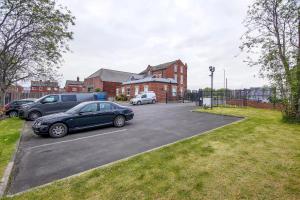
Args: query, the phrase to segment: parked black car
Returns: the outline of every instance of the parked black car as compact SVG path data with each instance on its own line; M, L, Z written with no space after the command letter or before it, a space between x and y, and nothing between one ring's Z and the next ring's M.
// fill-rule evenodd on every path
M97 100L101 100L97 97L99 97L98 93L66 93L64 94L52 94L44 96L32 103L22 106L20 110L19 111L19 117L22 118L34 121L36 119L42 116L66 111L82 102Z
M117 127L121 127L124 126L126 121L133 119L134 114L132 109L128 108L112 102L104 101L92 101L90 102L84 102L80 104L65 112L50 115L42 117L36 119L32 126L35 134L40 135L49 135L52 137L57 138L62 137L66 135L71 131L79 130L83 129L96 127L104 125L113 125Z
M4 111L6 116L7 115L10 117L17 117L18 115L18 113L22 105L25 104L31 103L35 101L37 99L22 99L20 100L16 100L9 103L4 106Z

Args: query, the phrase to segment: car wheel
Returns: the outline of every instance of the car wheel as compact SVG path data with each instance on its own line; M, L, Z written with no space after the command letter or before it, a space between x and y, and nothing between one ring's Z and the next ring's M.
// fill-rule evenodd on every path
M17 117L18 116L18 112L16 111L10 111L9 113L9 117Z
M33 111L29 113L28 118L33 121L42 116L43 115L39 112L37 111Z
M114 126L117 127L123 127L125 124L125 117L121 115L118 115L114 120Z
M152 104L155 104L156 102L156 100L154 98L152 101Z
M68 131L68 129L66 125L62 123L56 123L54 124L50 127L49 132L50 137L56 138L65 137L63 136L67 135Z
M138 100L137 105L141 105L141 101L139 101Z

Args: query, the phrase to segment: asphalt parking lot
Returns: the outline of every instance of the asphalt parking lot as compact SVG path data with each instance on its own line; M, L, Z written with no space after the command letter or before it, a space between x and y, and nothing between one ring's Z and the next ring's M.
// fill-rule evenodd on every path
M31 130L31 122L26 122L25 127L19 148L9 190L10 195L16 193L59 179L124 158L185 138L186 138L235 121L240 120L240 118L202 113L190 112L195 108L193 104L185 103L183 104L161 104L137 106L132 106L135 114L134 119L128 122L127 125L121 128L108 127L74 133L59 139L55 139L36 136Z

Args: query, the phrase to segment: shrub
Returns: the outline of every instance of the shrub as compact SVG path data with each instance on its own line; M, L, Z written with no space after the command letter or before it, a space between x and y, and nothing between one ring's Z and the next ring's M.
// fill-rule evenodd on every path
M122 94L118 96L116 96L116 101L127 101L128 100L127 96L126 96Z

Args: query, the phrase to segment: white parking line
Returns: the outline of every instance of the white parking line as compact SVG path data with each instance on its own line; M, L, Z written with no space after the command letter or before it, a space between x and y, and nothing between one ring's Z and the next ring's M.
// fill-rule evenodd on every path
M129 130L127 129L122 129L120 130L119 130L103 133L98 134L84 137L78 138L67 140L62 141L58 142L55 142L46 144L38 145L33 147L27 148L28 150L35 149L41 147L42 147L58 144L70 142L81 140L89 138L91 138L99 136L107 135L109 134L123 132Z

